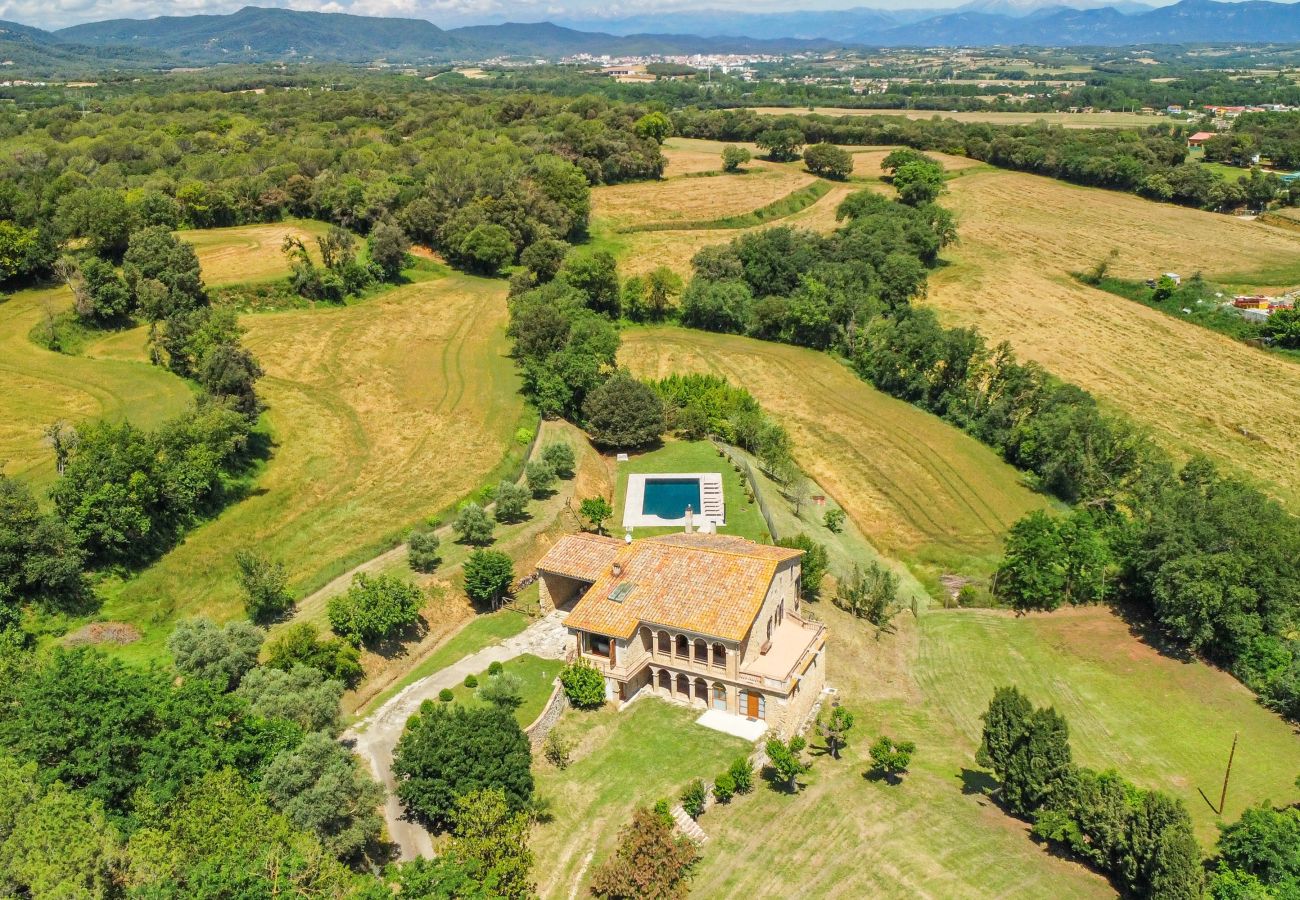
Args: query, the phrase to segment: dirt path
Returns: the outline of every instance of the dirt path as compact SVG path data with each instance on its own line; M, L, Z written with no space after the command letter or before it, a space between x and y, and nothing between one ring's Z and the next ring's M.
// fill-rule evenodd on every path
M467 675L482 673L494 661L504 662L524 654L554 659L563 659L566 639L562 613L557 612L540 619L520 634L463 658L458 662L409 685L370 715L346 731L340 739L352 745L387 791L384 812L390 839L399 846L401 860L432 856L432 841L427 831L418 824L406 819L396 793L396 783L391 770L394 749L405 728L406 723L425 700L435 699L441 690L461 684Z

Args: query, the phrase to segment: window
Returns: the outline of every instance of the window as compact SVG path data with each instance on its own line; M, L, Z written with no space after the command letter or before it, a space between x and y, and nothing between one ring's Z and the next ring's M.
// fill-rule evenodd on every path
M727 694L725 685L718 683L714 683L712 687L712 705L714 709L725 711L727 708Z
M694 643L694 658L696 662L708 664L708 646L705 641L698 639Z
M588 651L594 655L603 656L607 658L611 656L611 644L610 640L607 636L588 633Z
M689 640L683 635L677 635L676 640L676 655L680 657L685 657L689 656Z
M766 630L766 640L770 643L772 637L773 627L773 622L770 618L767 623Z
M660 631L657 635L657 649L659 653L668 654L671 652L671 641L669 636L666 632Z
M727 650L725 646L719 643L714 643L712 648L713 656L713 665L719 667L725 667L727 660Z

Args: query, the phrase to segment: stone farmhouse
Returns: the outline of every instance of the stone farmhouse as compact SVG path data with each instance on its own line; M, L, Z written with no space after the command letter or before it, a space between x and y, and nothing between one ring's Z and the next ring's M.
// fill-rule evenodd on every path
M787 736L803 722L824 687L826 628L800 615L801 551L759 544L739 537L704 533L679 533L631 541L590 534L569 535L559 540L538 563L542 609L569 611L565 623L570 636L569 659L582 659L604 673L608 698L625 702L643 692L764 722L776 733Z

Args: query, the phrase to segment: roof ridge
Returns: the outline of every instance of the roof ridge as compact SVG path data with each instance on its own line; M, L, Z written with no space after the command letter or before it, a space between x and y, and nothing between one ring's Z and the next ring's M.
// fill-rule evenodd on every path
M770 561L768 557L755 554L721 548L713 548L681 543L663 541L658 538L675 536L670 534L643 539L639 543L653 543L661 546L666 545L674 548L719 554L757 560ZM769 547L775 549L787 550L792 553L801 554L804 552L795 548L783 548L778 545L767 545L750 542L760 547ZM749 540L744 538L735 538L741 540Z

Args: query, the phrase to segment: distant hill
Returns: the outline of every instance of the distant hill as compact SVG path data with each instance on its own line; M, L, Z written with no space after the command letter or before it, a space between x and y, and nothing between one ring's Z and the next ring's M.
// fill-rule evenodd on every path
M190 62L249 61L291 57L354 62L390 57L408 61L448 58L454 43L443 30L426 20L354 16L346 14L306 12L249 6L227 15L168 16L145 20L118 19L73 26L52 33L61 41L98 46L145 47L163 51Z
M1082 9L1053 4L1057 0L972 0L967 6L939 14L918 10L884 11L866 8L790 13L735 13L711 10L609 20L606 24L624 33L583 30L546 22L463 27L445 30L422 19L388 18L248 7L228 15L167 16L146 20L119 19L83 24L51 32L12 23L0 23L0 62L13 61L15 71L82 71L292 59L352 63L385 60L396 64L479 60L496 56L555 58L579 53L623 55L740 52L793 52L851 46L974 46L1007 45L1056 46L1231 42L1300 42L1300 5L1254 0L1239 3L1190 0L1152 10L1133 0L1120 0L1116 5ZM1063 0L1075 6L1090 6L1098 0Z

